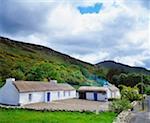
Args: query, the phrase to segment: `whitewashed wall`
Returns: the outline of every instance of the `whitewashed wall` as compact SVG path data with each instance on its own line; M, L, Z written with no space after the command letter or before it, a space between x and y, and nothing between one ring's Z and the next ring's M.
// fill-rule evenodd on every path
M86 92L86 99L90 100L94 100L94 93L92 92Z
M4 104L15 105L19 105L19 104L21 105L33 103L42 102L47 102L47 93L49 92L31 92L19 93L18 91L12 82L13 81L14 81L16 80L11 78L6 80L6 84L1 88L0 89L0 103ZM76 91L74 90L70 91L48 91L50 92L50 102L54 100L68 99L72 98L76 98ZM29 94L31 94L31 101L29 98ZM60 93L58 96L58 92ZM65 92L65 94L63 93Z
M20 104L21 105L32 103L43 102L44 102L45 97L44 96L45 93L43 92L29 92L25 93L20 93L19 97L20 96L19 102ZM29 99L29 94L33 95L31 97L31 102Z
M107 101L107 94L97 93L97 100L100 101ZM90 100L94 100L94 92L86 92L86 99Z
M105 93L106 94L98 93L98 99L96 100L103 101L108 101L107 94Z
M76 91L74 90L72 91L70 91L70 95L69 96L69 91L49 91L45 92L45 102L47 102L47 93L50 92L50 102L54 100L60 100L65 99L76 98ZM59 96L58 94L59 92ZM65 94L64 95L64 93L65 93Z
M1 89L0 87L0 103L4 104L13 105L18 105L19 103L19 92L18 91L12 83L12 81L15 81L15 79L8 79L7 78L6 83Z
M76 96L76 91L70 91L70 97L69 95L69 91L65 91L65 97L64 95L64 91L46 91L47 92L34 92L20 93L20 99L19 101L20 105L28 104L32 103L43 102L47 102L47 93L49 92L50 94L50 99L49 103L50 102L54 100L59 100L64 99L75 98ZM32 98L30 102L29 98L29 94L32 94ZM58 92L59 92L59 96L58 93Z
M112 93L111 92L107 87L107 97L108 99L112 98Z
M116 98L116 99L121 97L120 91L119 90L117 91L108 91L107 96L108 94L108 99Z
M116 91L115 98L121 98L121 96L120 91Z

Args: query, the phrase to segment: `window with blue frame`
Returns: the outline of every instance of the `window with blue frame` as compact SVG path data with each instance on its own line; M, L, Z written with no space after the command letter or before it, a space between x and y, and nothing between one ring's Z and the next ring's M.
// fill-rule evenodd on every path
M29 94L28 97L29 101L32 101L32 94Z

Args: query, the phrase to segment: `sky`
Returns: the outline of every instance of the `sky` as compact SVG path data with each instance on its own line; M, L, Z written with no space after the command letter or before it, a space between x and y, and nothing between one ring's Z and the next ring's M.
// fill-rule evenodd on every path
M11 38L17 40L46 46L58 51L79 59L94 64L106 60L111 60L133 66L140 66L145 68L150 69L150 14L148 13L150 9L150 4L149 0L60 0L0 0L0 36Z

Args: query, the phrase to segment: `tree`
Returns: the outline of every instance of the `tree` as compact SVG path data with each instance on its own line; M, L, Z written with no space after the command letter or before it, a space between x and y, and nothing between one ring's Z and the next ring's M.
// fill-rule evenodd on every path
M145 88L145 92L144 90L145 94L150 95L150 85L146 85Z
M51 77L55 77L56 75L55 70L54 72L52 65L50 63L44 62L40 62L42 63L39 63L35 65L32 67L27 75L27 80L35 80L40 81L45 79L46 78Z
M117 69L110 69L107 74L106 77L111 83L112 81L112 79L114 75L119 75L120 73L121 72Z
M16 79L17 80L23 80L25 77L24 73L20 70L12 70L10 74L10 76Z
M115 112L119 114L121 112L125 110L129 110L128 109L132 108L132 106L129 100L125 99L121 99L119 100L115 100L111 102L113 103L110 103L109 107L111 111Z
M140 93L139 95L139 90L136 86L134 87L133 88L122 85L119 86L122 88L121 91L121 98L123 99L127 99L132 102L133 101L137 100L141 100L142 99L142 95Z

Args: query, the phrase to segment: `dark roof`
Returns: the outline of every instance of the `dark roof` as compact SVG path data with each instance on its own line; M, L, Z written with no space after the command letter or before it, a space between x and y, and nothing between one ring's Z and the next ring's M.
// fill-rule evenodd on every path
M75 90L71 85L67 84L52 83L48 82L31 81L30 81L14 81L13 83L19 92L32 92L37 91L35 92L42 91L64 91L71 90Z

